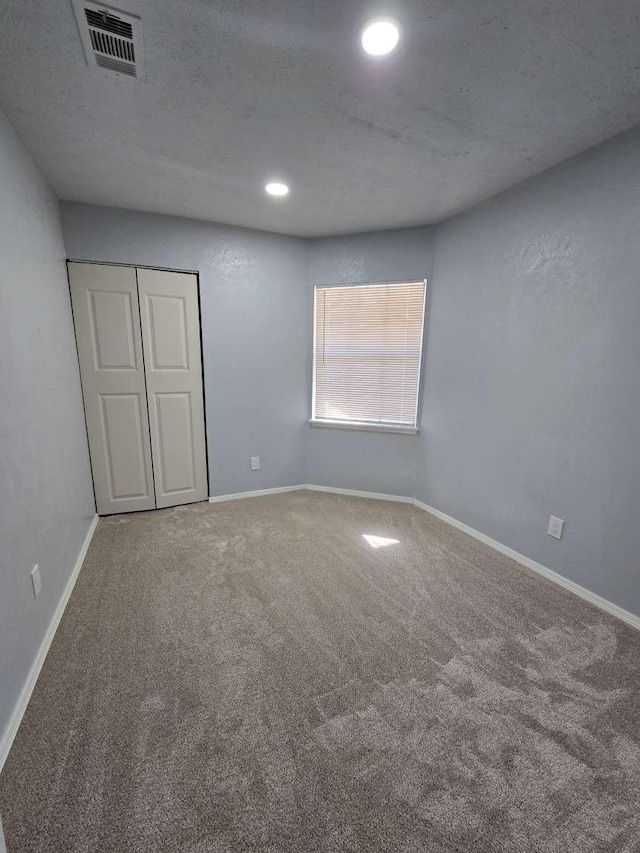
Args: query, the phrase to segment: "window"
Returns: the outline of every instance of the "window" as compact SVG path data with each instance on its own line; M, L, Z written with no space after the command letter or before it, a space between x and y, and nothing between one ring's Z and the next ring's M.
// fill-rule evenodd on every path
M374 427L416 432L426 283L418 282L348 286L316 287L314 303L314 360L312 424L322 426Z

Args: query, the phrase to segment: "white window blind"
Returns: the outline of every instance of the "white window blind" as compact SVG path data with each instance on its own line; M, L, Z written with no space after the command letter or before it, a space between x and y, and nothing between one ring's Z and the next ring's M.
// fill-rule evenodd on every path
M424 315L426 282L324 287L315 287L314 324L314 381L313 420L411 427L416 427Z

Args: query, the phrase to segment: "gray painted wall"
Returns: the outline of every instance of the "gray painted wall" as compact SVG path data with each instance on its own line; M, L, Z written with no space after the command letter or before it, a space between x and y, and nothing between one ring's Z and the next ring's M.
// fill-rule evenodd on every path
M414 496L417 443L417 436L320 428L309 428L306 449L306 483L408 496ZM426 227L363 234L309 241L309 281L310 285L308 330L309 384L311 380L311 354L313 299L313 286L320 285L430 279L433 260L433 228ZM308 398L310 406L311 391L309 386Z
M66 247L69 258L199 271L200 281L203 352L211 496L303 483L303 444L307 428L307 374L309 330L307 290L307 246L302 240L186 219L71 203L62 203L62 219ZM260 455L261 471L250 471L250 456Z
M95 511L88 456L58 203L2 112L0 114L0 376L0 543L0 732L4 732L78 555ZM30 572L36 562L41 566L42 590L38 599L33 599Z
M637 614L640 608L640 130L592 150L437 228L435 265L432 283L417 497ZM567 519L562 541L551 539L545 532L550 514Z

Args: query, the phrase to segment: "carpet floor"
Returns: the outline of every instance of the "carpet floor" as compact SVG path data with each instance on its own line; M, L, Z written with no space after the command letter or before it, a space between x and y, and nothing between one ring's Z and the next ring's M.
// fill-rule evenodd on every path
M203 504L101 520L0 780L0 807L10 853L245 853L521 853L640 852L640 634L471 538L411 506L316 493L296 492L215 505Z

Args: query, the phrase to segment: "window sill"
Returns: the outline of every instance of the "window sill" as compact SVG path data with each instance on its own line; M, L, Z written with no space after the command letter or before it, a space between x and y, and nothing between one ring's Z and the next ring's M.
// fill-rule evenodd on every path
M414 427L388 424L379 424L351 421L353 422L311 419L308 422L311 427L367 431L402 434L407 435L414 435L418 434L418 428Z

